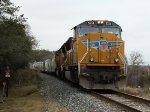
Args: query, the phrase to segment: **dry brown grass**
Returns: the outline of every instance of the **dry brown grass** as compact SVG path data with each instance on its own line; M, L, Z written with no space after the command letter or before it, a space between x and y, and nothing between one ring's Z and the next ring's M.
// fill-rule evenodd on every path
M145 88L144 90L143 88L142 96L147 99L150 99L150 88Z
M16 87L17 88L10 89L9 96L10 97L6 98L4 103L0 103L0 112L41 112L42 110L43 104L43 100L36 88L37 87L33 85L31 86L24 86L20 88Z
M134 95L142 97L148 99L150 99L150 89L148 88L134 88L128 87L127 87L120 88L120 91L123 92Z
M15 75L13 79L15 81L14 84L16 83L17 84L20 86L24 85L25 84L36 84L40 81L42 80L40 76L39 78L40 71L36 70L37 71L30 69L19 69Z
M36 93L38 92L37 87L34 85L28 85L20 87L15 87L11 88L10 93L11 96L14 97L20 97L27 96L31 94Z
M16 75L17 78L14 81L13 85L11 85L11 87L9 91L9 97L5 99L4 103L0 103L0 112L40 112L44 111L44 103L46 103L42 100L44 99L43 96L41 96L37 88L38 85L41 80L42 82L42 80L39 76L39 72L28 69L21 69L23 70L19 70ZM48 112L53 112L57 111L57 104L55 100L53 100L49 103L48 108ZM66 108L62 106L61 106L59 110L61 110L58 112L68 112Z
M139 88L134 88L128 87L124 87L119 89L122 90L120 91L127 93L135 95L138 95L142 93L142 90Z
M43 96L40 95L38 91L36 86L34 85L27 85L29 86L15 87L11 88L9 91L9 97L5 99L4 103L0 103L0 112L41 112L43 111L44 103ZM57 104L55 100L54 99L50 101L48 107L48 112L56 112L57 110L58 105ZM70 112L63 106L61 106L59 110L61 110L58 112Z

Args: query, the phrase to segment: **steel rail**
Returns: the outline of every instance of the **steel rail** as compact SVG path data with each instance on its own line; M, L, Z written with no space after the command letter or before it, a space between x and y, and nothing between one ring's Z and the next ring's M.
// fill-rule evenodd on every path
M92 90L91 95L99 99L103 99L104 100L112 103L122 107L123 109L133 112L143 112L141 111L126 105L117 101L112 99L100 94L101 93L98 93L93 91Z

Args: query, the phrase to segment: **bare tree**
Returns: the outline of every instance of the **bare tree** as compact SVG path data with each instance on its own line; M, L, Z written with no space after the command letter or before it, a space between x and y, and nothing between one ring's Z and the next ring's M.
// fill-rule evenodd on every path
M129 62L130 63L128 71L127 82L128 85L133 87L142 86L143 86L143 81L141 80L142 78L142 71L143 73L142 68L140 65L144 63L143 61L143 57L141 53L138 51L132 51L130 55Z
M139 65L143 64L143 58L142 54L138 51L132 51L130 55L130 59L129 60L131 65Z

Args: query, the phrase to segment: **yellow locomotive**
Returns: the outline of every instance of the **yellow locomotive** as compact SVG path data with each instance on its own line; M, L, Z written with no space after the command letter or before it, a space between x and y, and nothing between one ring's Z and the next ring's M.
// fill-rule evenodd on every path
M103 20L89 20L91 21L86 21L78 25L73 28L74 33L73 36L68 39L55 54L56 70L56 75L62 78L62 79L66 79L71 81L75 83L79 83L83 88L90 89L109 89L116 88L118 87L118 83L122 81L125 77L126 65L124 50L124 46L125 44L121 37L121 34L122 30L120 26L115 23L111 21Z

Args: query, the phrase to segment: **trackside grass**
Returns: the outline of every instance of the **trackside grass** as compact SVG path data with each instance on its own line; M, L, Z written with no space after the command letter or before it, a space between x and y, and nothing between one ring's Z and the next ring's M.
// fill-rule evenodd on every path
M150 89L148 88L134 88L128 87L124 87L119 89L121 90L119 91L126 93L139 96L147 99L150 99Z
M8 98L4 98L4 102L2 103L0 103L0 112L40 112L42 111L43 103L43 98L40 94L39 92L38 85L42 80L39 76L39 72L37 71L32 70L28 69L20 69L22 70L18 70L16 74L12 78L10 83L9 94Z

